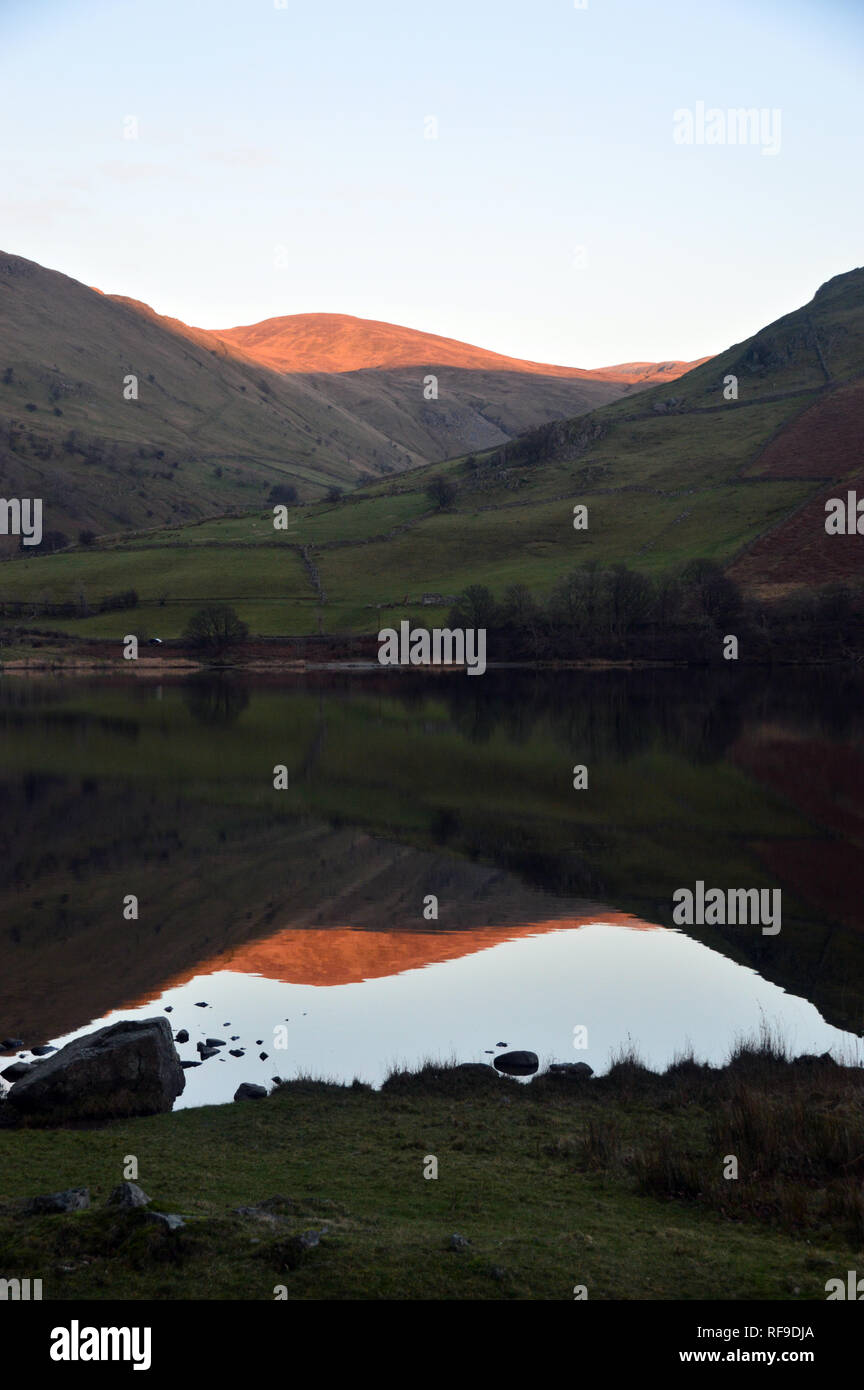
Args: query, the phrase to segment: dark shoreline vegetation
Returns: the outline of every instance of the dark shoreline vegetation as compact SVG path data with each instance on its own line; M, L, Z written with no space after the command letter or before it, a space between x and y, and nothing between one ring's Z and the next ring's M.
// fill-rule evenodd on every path
M864 586L836 582L793 590L783 598L765 602L745 593L715 561L695 560L658 578L620 563L608 567L592 561L573 569L543 600L521 582L508 587L499 598L485 585L470 585L457 598L446 619L413 618L412 628L485 629L489 665L515 663L548 667L595 661L618 663L726 664L731 659L749 663L811 664L860 660L864 654ZM165 661L177 655L207 665L240 666L279 660L377 660L377 635L326 633L316 636L255 638L230 604L216 602L192 614L182 637L163 641L157 650ZM136 611L139 595L130 590L102 598L96 606L81 602L0 602L0 618L44 617L81 618L117 610ZM86 650L94 656L120 652L119 639L78 639L73 635L24 625L0 631L0 649L59 643L59 650ZM737 656L724 657L724 642L731 635L738 641ZM382 608L378 617L381 629L397 622ZM144 646L141 655L153 656L155 648Z
M485 628L491 659L572 660L581 658L726 663L722 649L728 634L737 638L740 657L754 662L853 659L864 649L864 590L838 582L792 592L784 599L766 603L744 594L737 583L713 560L695 560L659 579L621 563L608 567L591 562L573 570L552 591L547 602L539 601L525 584L512 585L499 602L485 585L471 586L459 596L448 617L449 628Z
M278 1285L293 1299L360 1298L572 1299L574 1284L585 1284L590 1298L825 1299L825 1281L857 1266L864 1251L864 1116L861 1105L864 1069L839 1065L828 1056L788 1060L781 1042L764 1031L761 1039L739 1042L725 1067L711 1068L683 1055L660 1075L624 1050L600 1078L544 1073L525 1085L499 1075L489 1065L428 1062L416 1072L393 1071L380 1090L305 1077L278 1083L269 1098L81 1128L0 1128L4 1197L0 1210L0 1265L6 1277L43 1278L45 1299L194 1298L272 1299ZM153 1212L179 1214L185 1224L174 1231L142 1210L122 1211L105 1205L132 1153ZM88 1187L91 1208L62 1215L27 1215L25 1200L60 1188ZM438 1159L438 1179L423 1179L430 1155ZM738 1178L723 1178L731 1155L738 1159Z

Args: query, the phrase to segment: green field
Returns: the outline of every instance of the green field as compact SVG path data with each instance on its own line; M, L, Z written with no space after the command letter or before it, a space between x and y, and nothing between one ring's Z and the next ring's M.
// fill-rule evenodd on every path
M44 1299L458 1299L487 1300L730 1299L825 1300L825 1282L860 1261L861 1237L854 1224L832 1230L806 1213L813 1196L797 1197L798 1231L781 1206L775 1219L755 1219L750 1206L766 1186L757 1176L710 1192L708 1172L721 1166L716 1101L688 1094L674 1078L657 1094L633 1092L624 1067L605 1089L547 1078L525 1087L496 1076L464 1076L433 1066L425 1074L398 1077L381 1091L294 1082L262 1101L207 1107L85 1130L0 1130L0 1161L7 1176L0 1218L0 1261L5 1277L42 1278ZM138 1158L138 1180L157 1211L178 1213L186 1224L169 1234L139 1212L123 1213L104 1206L109 1193L122 1179L123 1154ZM644 1194L656 1182L652 1146L662 1142L670 1162L702 1173L707 1193L688 1202ZM92 1209L65 1216L21 1217L16 1199L83 1184L90 1189ZM304 1254L296 1238L311 1229L320 1237L318 1247ZM423 1178L428 1155L438 1158L438 1178ZM763 1092L747 1092L768 1113L772 1102ZM454 1233L468 1242L459 1252L450 1247Z

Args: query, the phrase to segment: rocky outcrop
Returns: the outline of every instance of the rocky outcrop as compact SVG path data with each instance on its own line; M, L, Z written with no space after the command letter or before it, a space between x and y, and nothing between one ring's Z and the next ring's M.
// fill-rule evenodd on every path
M15 1083L8 1094L7 1103L17 1113L55 1119L100 1118L152 1114L171 1110L176 1097L181 1094L186 1084L167 1018L157 1017L141 1021L125 1020L74 1040Z

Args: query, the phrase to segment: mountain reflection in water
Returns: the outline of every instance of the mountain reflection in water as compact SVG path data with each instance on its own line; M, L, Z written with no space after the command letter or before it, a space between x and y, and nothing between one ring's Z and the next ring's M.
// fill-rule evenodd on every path
M6 682L0 689L3 973L0 977L0 1033L34 1044L63 1041L110 1019L171 1009L172 1024L190 1029L189 1058L199 1037L238 1035L244 1058L215 1058L188 1073L183 1104L229 1098L238 1082L304 1071L380 1082L389 1063L415 1065L426 1056L488 1061L499 1039L552 1060L586 1060L599 1071L629 1038L653 1065L663 1066L690 1042L698 1055L720 1062L734 1039L766 1019L779 1025L795 1051L849 1050L864 1019L861 842L864 825L864 745L860 677L836 671L737 674L722 672L487 673L481 681L372 678L161 683ZM781 887L784 929L775 939L743 927L670 929L673 891L698 879L725 887ZM573 791L572 766L589 767L589 788ZM288 766L288 791L273 790L273 767ZM573 1029L588 1027L589 1049L573 1051ZM287 1018L288 1048L276 1049L273 1029ZM136 894L138 920L123 919L123 899ZM438 898L438 921L422 916L429 894Z

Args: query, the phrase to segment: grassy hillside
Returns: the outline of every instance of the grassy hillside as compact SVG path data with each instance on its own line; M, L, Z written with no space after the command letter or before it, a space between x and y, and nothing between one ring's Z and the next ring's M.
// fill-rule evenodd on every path
M270 635L314 632L370 632L407 616L441 621L453 595L471 583L485 583L498 593L519 580L543 597L570 568L589 560L621 562L656 573L699 556L723 562L750 588L782 592L792 584L860 576L859 537L826 537L821 498L828 491L855 486L864 402L864 270L832 280L804 307L668 385L657 386L572 420L549 425L493 450L426 466L396 480L375 482L337 504L318 503L294 509L287 531L274 531L268 512L108 539L91 551L17 560L0 571L0 599L39 602L83 598L92 606L118 588L135 587L141 599L135 631L154 630L164 637L180 635L190 612L206 598L231 598L255 634ZM120 617L102 614L50 624L86 636L118 636L130 628ZM430 480L443 476L456 485L456 501L442 512L425 495ZM573 507L580 502L589 508L588 530L573 530ZM724 400L724 381L736 377L738 399Z
M415 345L416 365L396 360L389 370L363 370L376 361L375 342L364 342L364 333L376 326L357 319L353 358L362 367L351 371L310 370L308 352L294 371L211 332L192 328L125 297L108 296L22 258L0 253L0 479L4 496L39 496L45 503L45 527L75 537L80 528L108 532L248 510L264 502L273 484L294 484L302 498L320 497L332 485L348 487L472 448L488 448L548 419L571 416L639 388L654 377L650 363L593 373L550 368L548 372L458 344L440 368L423 351L435 352L437 340L409 330L395 330ZM422 382L430 370L439 376L438 400L426 401ZM138 399L124 398L125 377L138 377ZM674 376L685 364L661 364L660 376Z
M6 1277L42 1278L44 1299L437 1299L573 1301L578 1285L590 1301L614 1299L825 1300L827 1280L860 1266L863 1215L854 1172L860 1172L861 1082L857 1069L790 1066L744 1050L725 1073L680 1065L661 1078L623 1061L606 1078L581 1084L546 1075L526 1087L499 1077L488 1067L466 1072L435 1064L416 1074L396 1073L379 1092L307 1081L291 1082L260 1101L211 1106L84 1130L0 1130L0 1161L8 1178L0 1211L0 1260ZM123 1154L136 1155L140 1183L156 1211L181 1214L184 1227L169 1233L142 1213L106 1208L107 1196L121 1180ZM92 1209L63 1216L21 1216L22 1199L83 1184L90 1190ZM724 1154L741 1156L741 1179L723 1182ZM428 1155L438 1159L437 1178L423 1179ZM307 1252L297 1237L311 1230L319 1241Z

